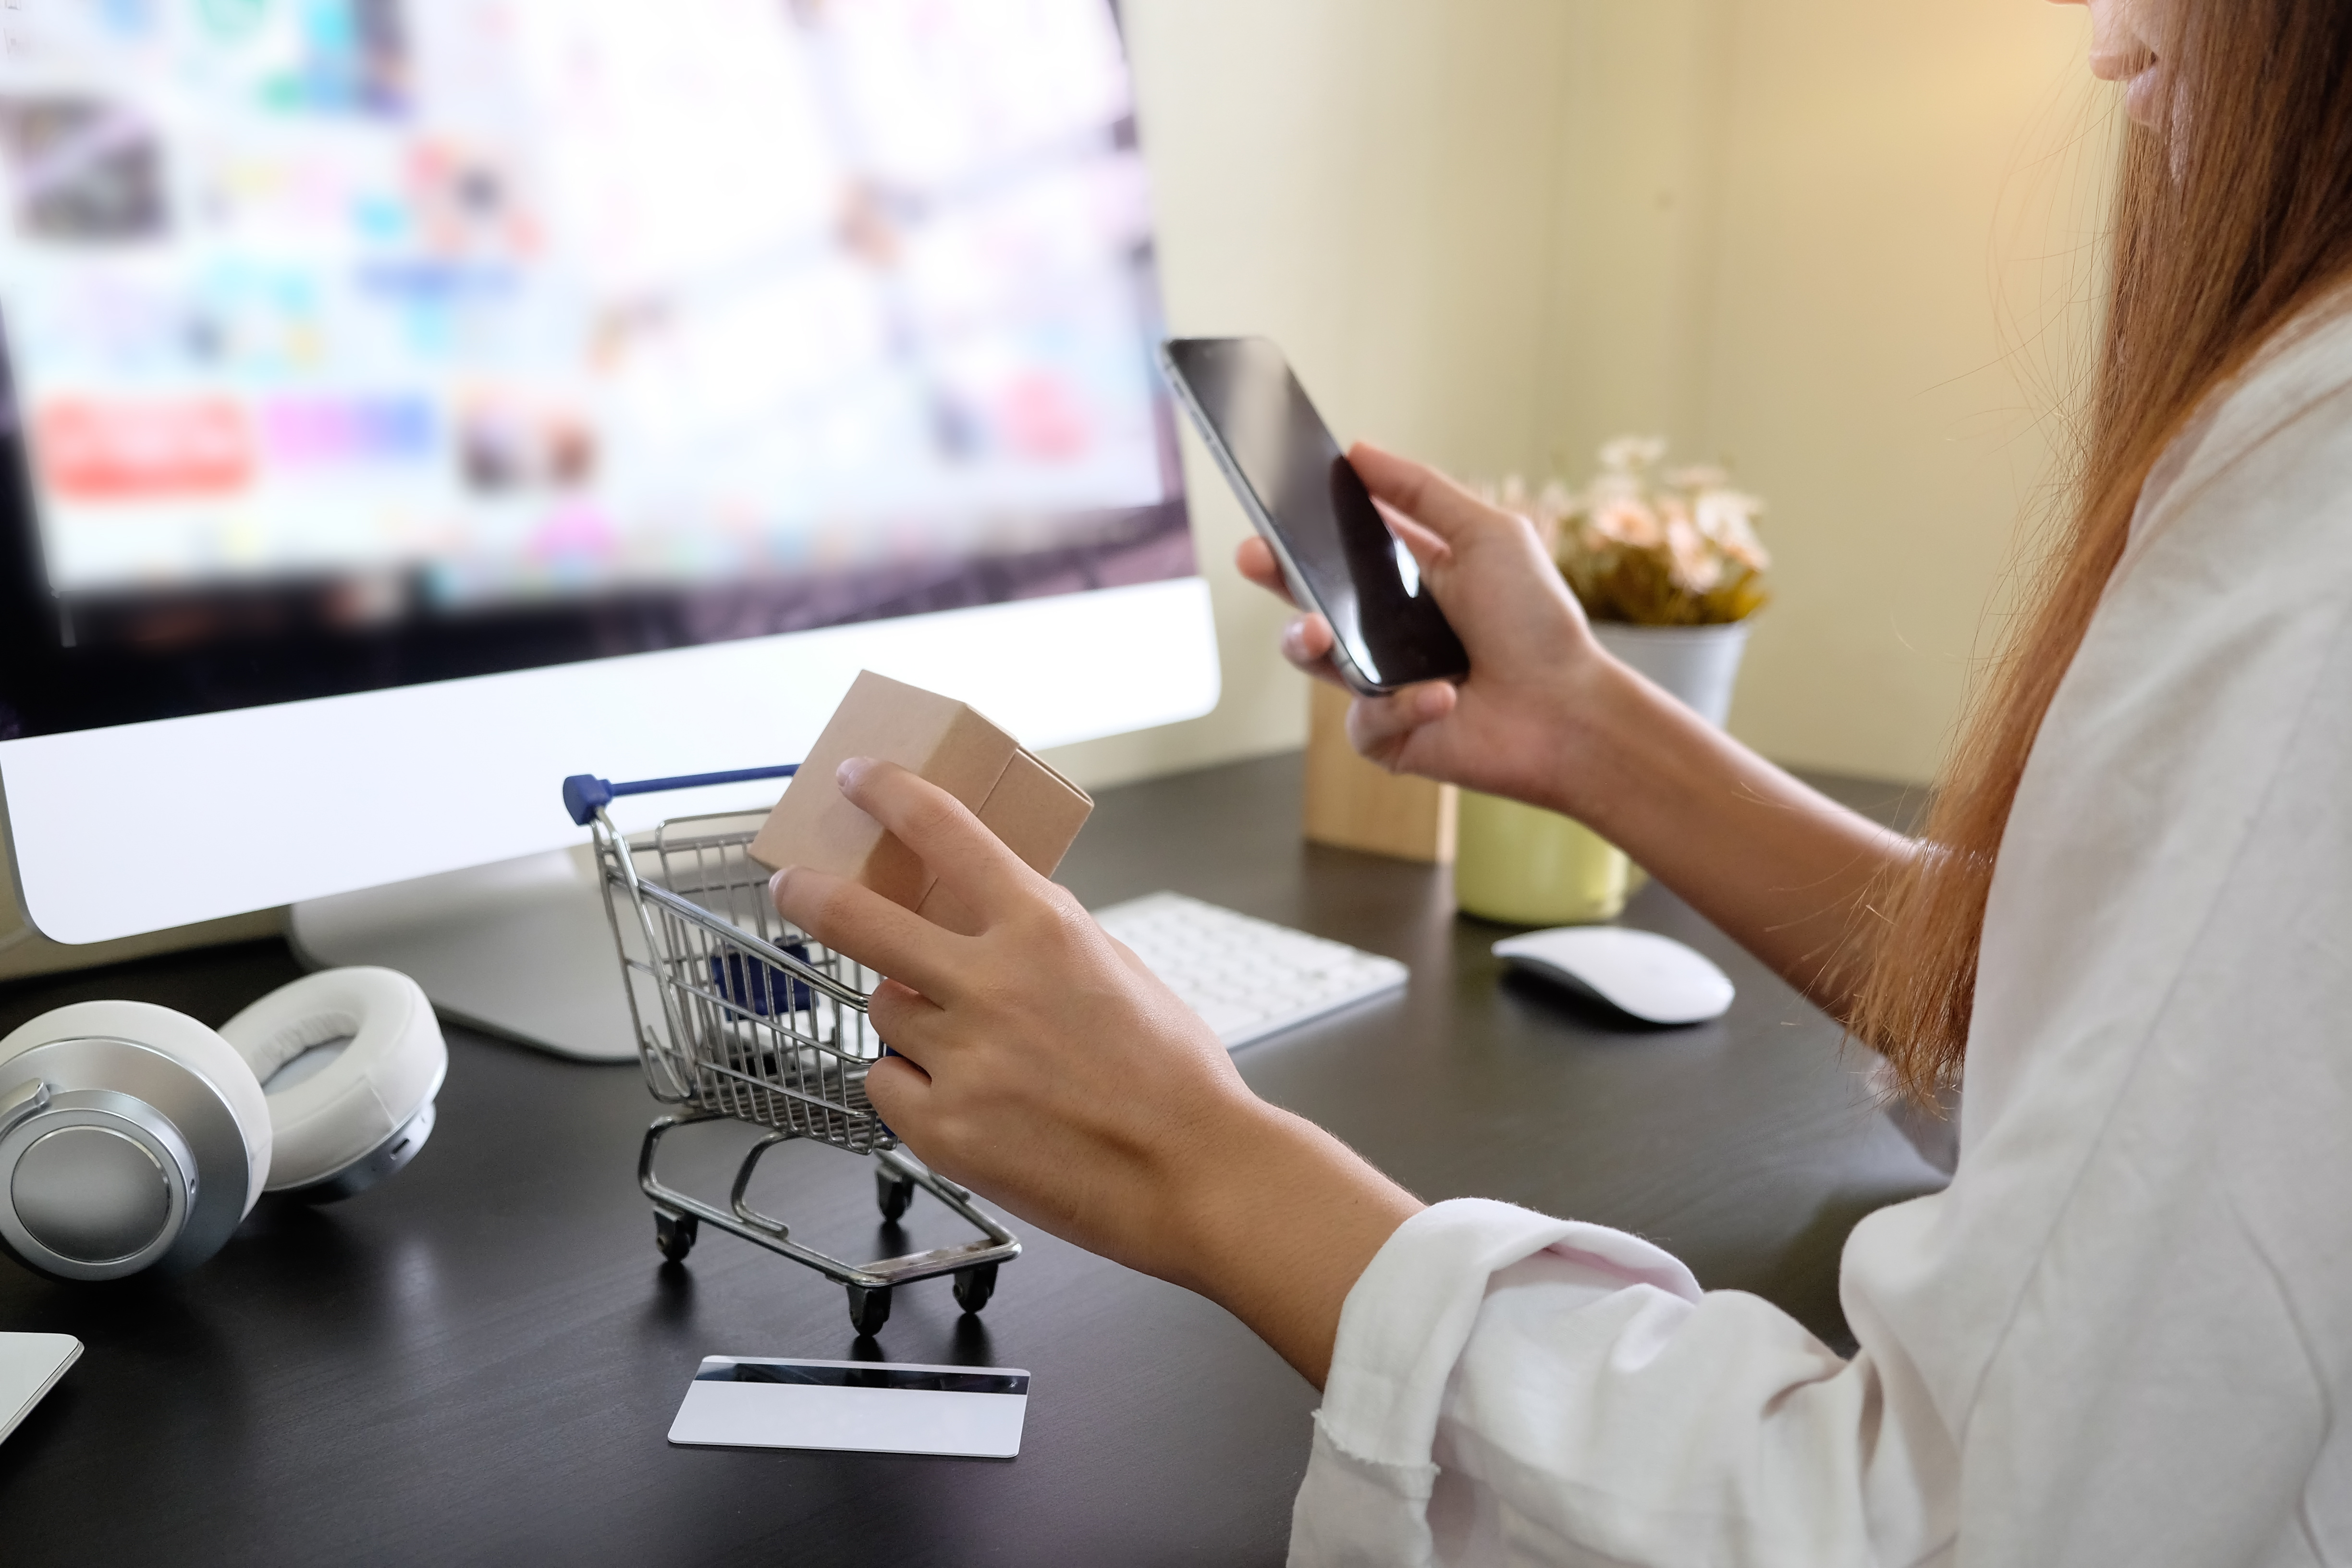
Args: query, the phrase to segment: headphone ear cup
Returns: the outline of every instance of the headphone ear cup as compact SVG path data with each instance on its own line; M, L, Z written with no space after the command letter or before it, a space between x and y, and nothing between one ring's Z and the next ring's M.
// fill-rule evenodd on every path
M221 1035L263 1085L317 1047L345 1040L336 1055L311 1072L298 1069L264 1096L276 1142L268 1189L325 1199L350 1195L403 1166L421 1146L433 1125L433 1101L447 1072L446 1047L428 997L410 977L383 968L356 967L317 972L264 997L223 1026Z
M0 1240L30 1266L66 1279L108 1279L153 1266L175 1272L215 1253L252 1207L270 1175L273 1136L266 1099L245 1060L218 1034L183 1014L142 1002L101 1001L73 1005L39 1016L0 1040Z
M186 1015L153 1004L116 1000L74 1004L37 1017L0 1041L0 1075L5 1075L6 1063L50 1042L78 1038L112 1039L143 1047L191 1068L215 1089L234 1119L246 1156L237 1217L247 1215L270 1179L274 1137L268 1104L257 1079L241 1055L218 1033Z

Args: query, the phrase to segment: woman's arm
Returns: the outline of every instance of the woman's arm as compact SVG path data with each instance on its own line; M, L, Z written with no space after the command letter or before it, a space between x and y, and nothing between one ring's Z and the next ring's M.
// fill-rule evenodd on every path
M1869 923L1854 920L1859 900L1879 874L1914 851L1911 842L1841 806L1748 751L1606 653L1528 522L1487 505L1433 469L1361 444L1349 455L1470 652L1471 676L1457 686L1435 681L1353 704L1349 730L1359 751L1392 770L1418 773L1561 812L1590 825L1829 1012L1842 1016L1868 952ZM1333 680L1328 625L1311 614L1293 623L1283 639L1286 655L1311 674ZM1265 543L1253 538L1238 552L1244 574L1281 594L1280 573Z
M866 1084L874 1106L919 1157L1034 1225L1217 1300L1325 1392L1295 1537L1313 1560L1426 1562L1433 1478L1456 1520L1498 1498L1556 1534L1621 1560L1727 1561L1724 1542L1766 1542L1755 1559L1835 1563L1922 1557L1898 1518L1891 1552L1871 1552L1857 1525L1884 1528L1911 1477L1870 1482L1860 1470L1906 1471L1935 1414L1880 1384L1866 1357L1850 1366L1766 1302L1734 1291L1705 1299L1681 1265L1637 1238L1471 1199L1429 1210L1327 1133L1255 1098L1207 1027L1059 889L1025 866L952 797L893 764L851 762L837 775L846 795L914 850L980 921L977 935L958 935L839 877L788 868L772 882L779 910L823 942L894 976L873 994L871 1016L898 1054L873 1065Z
M957 935L854 882L803 868L780 871L771 886L779 912L822 942L892 977L872 994L875 1027L898 1054L871 1068L866 1091L882 1118L929 1165L1047 1230L1106 1257L1192 1289L1230 1310L1319 1388L1328 1372L1341 1305L1366 1265L1420 1202L1314 1124L1260 1100L1244 1083L1212 1030L1067 893L1027 867L950 795L897 765L854 760L838 775L845 795L916 852L983 925L978 936Z
M950 933L854 882L800 868L779 873L772 887L779 911L824 942L888 975L870 1003L877 1028L898 1054L874 1066L866 1088L878 1112L925 1162L1057 1236L1218 1300L1320 1387L1328 1373L1343 1301L1374 1255L1422 1204L1325 1131L1252 1095L1210 1029L1064 891L1025 866L952 797L893 764L852 761L839 773L844 793L918 854L982 922L978 935ZM1472 678L1355 705L1349 722L1360 747L1391 764L1567 811L1591 823L1775 966L1826 1002L1843 999L1842 974L1827 969L1860 889L1907 844L1827 801L1729 741L1605 655L1526 522L1487 508L1427 469L1360 447L1355 458L1473 655ZM1312 618L1292 629L1292 654L1311 667L1328 647L1328 629ZM1244 552L1244 569L1265 581L1273 563Z

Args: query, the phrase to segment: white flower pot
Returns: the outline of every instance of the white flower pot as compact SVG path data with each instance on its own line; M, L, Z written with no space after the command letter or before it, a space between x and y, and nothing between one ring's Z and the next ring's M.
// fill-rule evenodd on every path
M1593 622L1595 635L1611 654L1672 694L1719 729L1726 723L1751 622L1700 626L1647 626L1619 623Z

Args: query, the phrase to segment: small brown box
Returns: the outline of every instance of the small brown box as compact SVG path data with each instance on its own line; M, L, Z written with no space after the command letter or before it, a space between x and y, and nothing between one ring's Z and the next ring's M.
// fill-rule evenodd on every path
M1051 875L1093 808L1091 798L967 704L862 670L750 847L751 858L773 870L790 865L825 870L858 881L942 926L969 935L979 924L911 851L845 797L835 780L838 766L854 755L895 762L946 791L969 808L1027 864L1045 875Z

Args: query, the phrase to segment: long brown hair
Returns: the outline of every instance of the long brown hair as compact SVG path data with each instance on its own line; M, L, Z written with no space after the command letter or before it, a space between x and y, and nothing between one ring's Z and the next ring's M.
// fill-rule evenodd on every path
M2084 415L2079 475L2064 525L2034 568L2033 587L1961 729L1923 828L1927 847L1865 900L1859 936L1871 958L1848 1020L1853 1033L1885 1054L1906 1089L1924 1097L1958 1081L1971 1016L1979 939L1991 870L2032 744L2123 550L2141 488L2160 455L2210 398L2284 331L2305 331L2352 269L2352 0L2178 0L2167 131L2126 132L2113 216L2103 343Z

